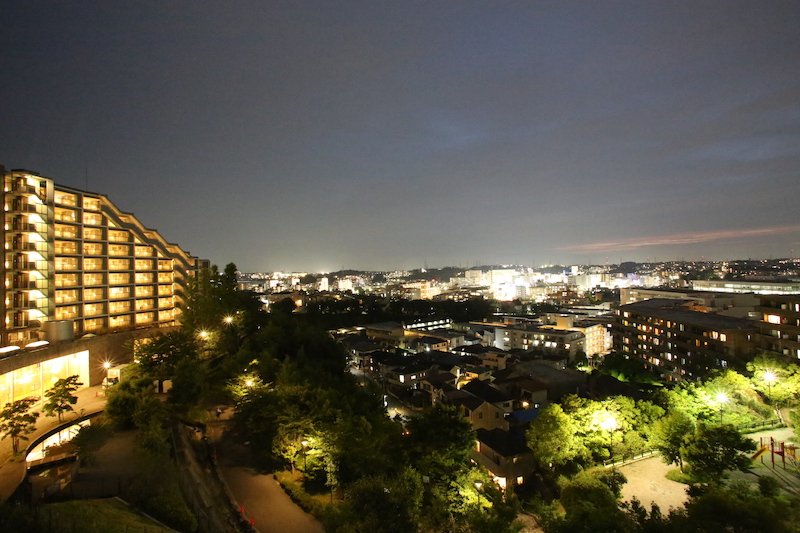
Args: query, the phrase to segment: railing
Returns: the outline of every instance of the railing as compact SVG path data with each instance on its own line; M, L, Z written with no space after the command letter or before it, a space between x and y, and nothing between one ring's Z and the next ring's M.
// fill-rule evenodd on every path
M618 457L611 458L602 462L604 467L620 466L644 459L658 455L660 453L655 450L647 450L649 451L644 451L634 454L622 454Z

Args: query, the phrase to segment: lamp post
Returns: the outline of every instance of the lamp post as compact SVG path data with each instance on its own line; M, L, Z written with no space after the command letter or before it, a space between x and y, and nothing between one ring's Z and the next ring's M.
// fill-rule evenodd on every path
M302 440L301 442L303 453L304 466L303 470L304 476L306 473L307 468L306 455L306 449L308 445L308 441L306 440Z
M772 370L768 370L764 372L763 378L768 387L768 399L770 403L772 403L771 394L771 387L773 383L777 380L776 374Z
M719 407L719 421L722 425L723 415L723 408L724 404L728 402L729 399L726 393L722 392L718 392L715 397L717 403Z
M610 440L609 453L610 451L610 458L613 464L614 455L613 444L613 440L614 432L618 427L618 422L616 416L611 413L606 413L602 420L600 423L601 430L602 429L609 432Z

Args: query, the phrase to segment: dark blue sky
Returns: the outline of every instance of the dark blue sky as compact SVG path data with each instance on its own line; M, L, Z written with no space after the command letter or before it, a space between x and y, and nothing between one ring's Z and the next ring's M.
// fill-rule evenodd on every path
M219 263L234 261L242 270L418 267L424 264L591 262L650 259L790 256L800 252L800 1L646 2L383 2L0 2L0 164L37 171L67 185L87 188L102 193L190 251Z

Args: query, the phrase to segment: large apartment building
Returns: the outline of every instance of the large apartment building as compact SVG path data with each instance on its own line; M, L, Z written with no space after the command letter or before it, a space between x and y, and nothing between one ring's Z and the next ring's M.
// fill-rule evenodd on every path
M800 358L800 294L792 295L770 295L760 296L760 305L757 309L762 314L760 328L766 350L788 357L796 361Z
M3 214L2 241L4 245L3 279L0 309L3 319L0 329L0 346L23 346L45 339L45 328L57 324L63 332L66 327L76 336L174 324L179 313L181 294L187 280L199 267L207 264L166 240L156 231L145 226L133 215L121 210L105 196L55 184L53 180L24 170L7 171L0 166L3 183Z
M712 368L741 368L747 360L753 356L757 348L758 322L742 318L723 316L719 314L697 311L697 302L692 300L660 299L646 300L619 306L619 322L614 335L614 351L643 361L647 368L662 375L666 379L676 381L701 377Z

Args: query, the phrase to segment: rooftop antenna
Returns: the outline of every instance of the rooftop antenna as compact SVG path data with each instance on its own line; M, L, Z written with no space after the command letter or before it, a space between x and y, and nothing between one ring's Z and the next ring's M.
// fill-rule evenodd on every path
M88 191L89 190L88 185L88 160L85 164L84 183L84 191Z

